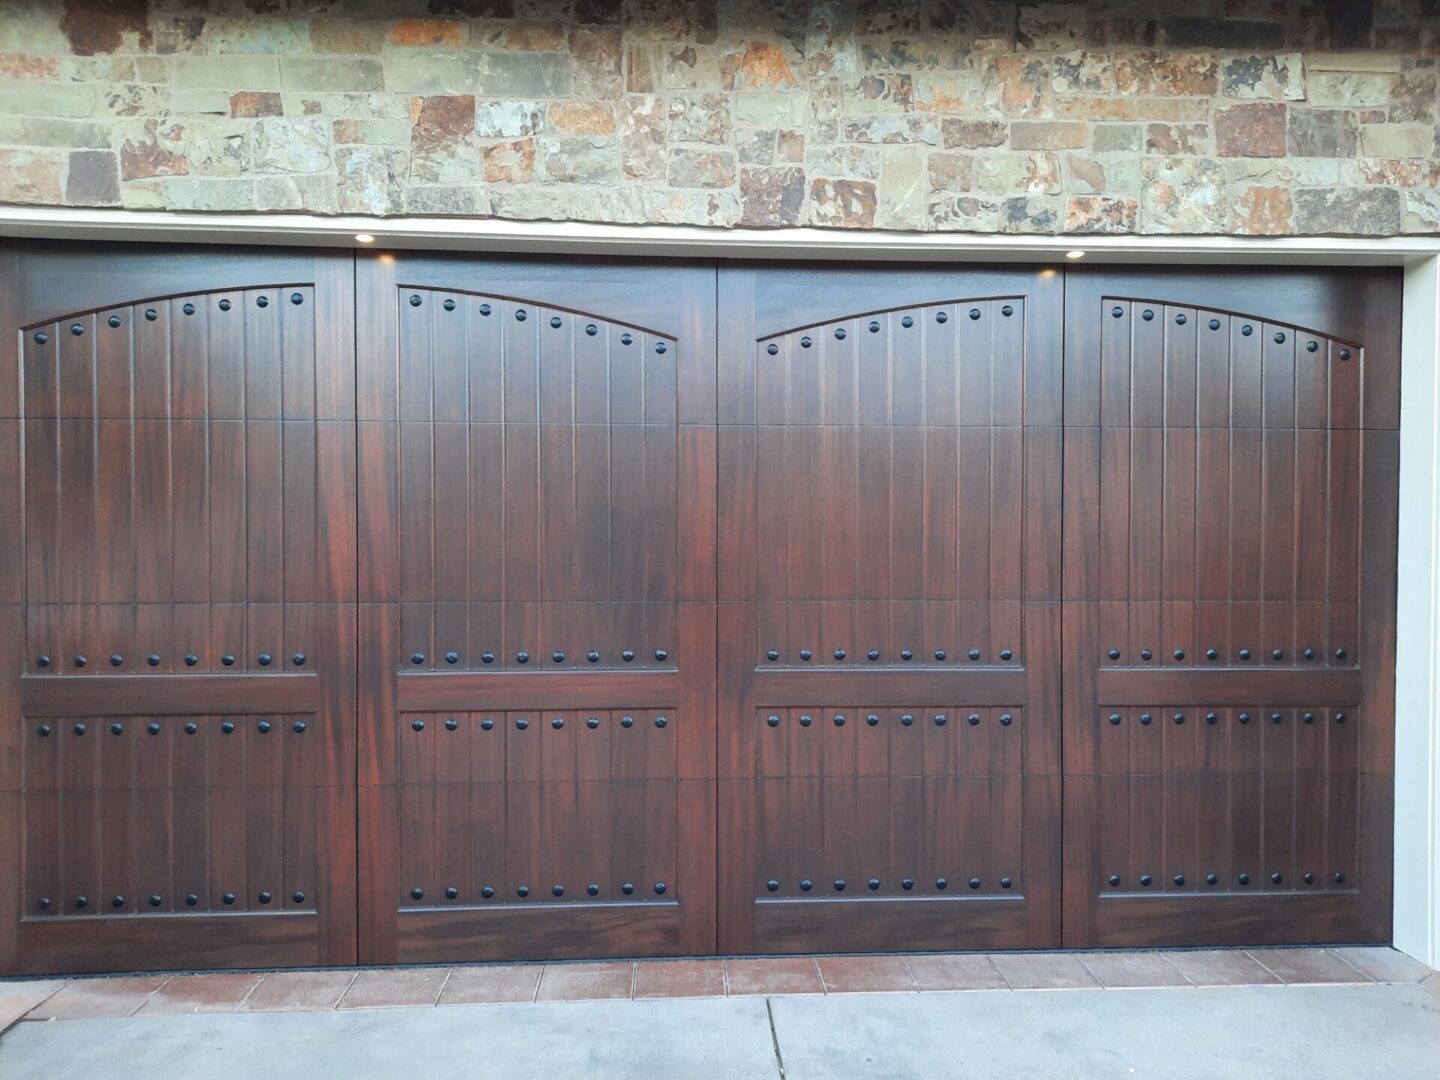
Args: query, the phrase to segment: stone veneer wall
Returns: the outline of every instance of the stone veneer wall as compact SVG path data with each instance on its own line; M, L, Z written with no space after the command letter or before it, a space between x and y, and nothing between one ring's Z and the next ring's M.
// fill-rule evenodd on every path
M328 0L0 0L0 202L177 210L488 216L528 219L1043 233L1399 234L1440 232L1440 168L1436 138L1440 0L1214 0L1023 4L958 0L625 0L418 0L414 3Z

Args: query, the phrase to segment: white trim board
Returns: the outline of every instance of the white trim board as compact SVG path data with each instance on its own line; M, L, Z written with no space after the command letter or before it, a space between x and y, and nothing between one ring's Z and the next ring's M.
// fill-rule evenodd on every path
M376 247L543 253L686 257L913 261L959 259L989 262L1056 261L1072 248L1086 251L1085 262L1274 265L1403 265L1401 462L1398 539L1394 925L1395 946L1433 967L1440 967L1440 237L1356 238L1251 238L1216 236L1005 236L951 233L918 234L802 228L772 230L504 221L478 218L380 218L274 214L217 214L0 206L0 236L59 239L361 247L354 234L373 233Z

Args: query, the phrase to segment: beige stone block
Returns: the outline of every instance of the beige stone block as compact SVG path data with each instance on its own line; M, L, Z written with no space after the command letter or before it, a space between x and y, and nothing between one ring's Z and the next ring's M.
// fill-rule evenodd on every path
M1389 72L1399 72L1401 68L1401 57L1399 53L1367 50L1350 51L1316 51L1308 54L1306 60L1310 71Z
M53 83L21 79L0 80L0 114L42 117L80 118L92 116L96 112L97 92L95 85Z
M1431 124L1408 123L1403 124L1364 125L1360 130L1360 152L1367 157L1394 158L1425 158L1436 154L1436 128Z
M299 90L345 92L361 92L379 90L384 85L380 60L364 58L350 59L299 57L283 57L281 61L281 86L288 90Z
M229 91L248 89L273 89L280 85L279 58L271 56L230 55L225 56L185 57L178 60L175 78L176 89L209 89Z

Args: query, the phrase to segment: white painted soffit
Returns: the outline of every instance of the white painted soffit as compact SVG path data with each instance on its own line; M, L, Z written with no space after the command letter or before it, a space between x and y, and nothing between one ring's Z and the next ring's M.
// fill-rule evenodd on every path
M1033 236L956 233L903 233L869 230L704 228L699 226L633 225L501 220L489 218L384 218L262 213L214 214L11 206L0 206L0 236L127 241L292 245L518 252L698 256L729 258L814 258L903 260L960 258L1024 262L1059 260L1070 250L1084 250L1086 262L1405 265L1440 254L1440 237L1351 238L1347 237L1117 236ZM375 236L373 246L356 243L357 232Z

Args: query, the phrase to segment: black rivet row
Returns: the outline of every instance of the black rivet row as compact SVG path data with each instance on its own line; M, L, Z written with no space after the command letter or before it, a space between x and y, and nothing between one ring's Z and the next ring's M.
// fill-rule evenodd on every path
M1202 716L1207 726L1216 726L1220 720L1216 711L1210 710L1195 715ZM1242 726L1249 725L1254 717L1250 711L1243 710L1236 713L1236 720ZM1138 721L1141 726L1150 726L1155 718L1150 711L1138 713ZM1106 719L1111 726L1119 726L1124 719L1119 712L1111 712L1106 715ZM1285 718L1283 713L1272 711L1267 714L1273 726L1283 724ZM1300 716L1304 724L1314 726L1317 718L1315 713L1306 711ZM1186 713L1177 711L1172 713L1173 724L1182 725L1186 722ZM1347 724L1347 715L1342 711L1338 711L1333 714L1333 721L1338 724Z
M798 886L801 892L810 892L814 890L815 884L813 879L807 877L799 879ZM951 883L947 876L939 876L934 879L934 888L939 891L946 891ZM765 883L765 890L772 893L780 891L781 881L775 878L768 878ZM878 877L869 877L866 882L866 887L871 891L880 891L883 881ZM835 878L831 884L833 891L842 892L846 890L848 882L843 878ZM915 878L907 877L900 881L901 888L906 891L912 891L915 887ZM980 877L969 877L967 884L971 890L979 890L983 883ZM1001 889L1010 890L1014 883L1010 876L1002 876L999 880Z
M948 716L945 712L936 711L931 713L931 719L934 726L945 727L948 723ZM783 720L780 713L766 713L765 722L768 727L778 728ZM999 724L1006 727L1013 726L1015 716L1009 711L1000 713L997 719ZM880 714L873 712L867 712L864 717L865 724L870 727L878 727L881 721ZM836 712L831 715L832 726L837 727L845 727L847 720L846 713ZM814 724L814 716L810 713L801 713L797 719L800 726L808 728ZM909 727L914 725L915 716L912 712L899 715L900 726ZM979 713L972 712L965 717L969 726L978 726L983 720ZM1119 723L1118 713L1112 721Z
M115 652L108 655L107 662L113 668L121 668L125 663L124 653ZM145 664L153 668L161 665L164 656L158 652L151 652L145 655ZM274 659L270 652L261 652L256 655L257 664L262 667L272 666ZM35 664L39 669L47 669L52 666L53 661L49 654L41 654L36 657ZM85 654L76 654L72 659L72 666L78 669L86 668L90 662ZM297 667L303 666L308 661L304 652L294 652L291 657L291 664ZM233 666L237 659L236 654L227 652L221 655L220 660L223 666ZM197 666L199 659L196 653L186 653L183 658L184 664L189 667Z
M452 732L459 730L461 721L454 717L447 717L443 725L446 730ZM667 728L671 721L670 717L662 714L654 717L654 727L661 729ZM516 717L515 728L520 731L528 731L532 723L528 717ZM591 715L585 718L585 727L590 730L598 730L601 722L598 716ZM416 717L410 720L410 728L416 732L423 732L427 726L422 718ZM635 719L632 715L626 714L620 717L619 723L622 728L629 729L635 727ZM481 729L488 732L495 729L496 724L493 717L483 717L480 722ZM552 730L563 730L565 726L565 719L559 716L551 717L550 726ZM302 726L297 726L297 730L302 730Z
M553 883L550 887L550 894L556 898L563 898L567 893L567 886L562 883ZM457 900L460 896L460 888L454 885L447 885L443 890L444 897L448 900ZM601 894L602 886L595 882L585 884L584 891L586 896L595 897ZM668 893L670 887L665 881L653 882L652 889L655 895L662 896ZM497 889L492 885L487 884L480 889L481 898L488 900L493 899L497 894ZM414 886L409 891L409 898L419 902L425 898L425 889L421 886ZM520 898L528 898L532 891L528 884L521 884L515 887L515 895ZM624 895L629 896L635 894L636 888L632 882L623 882L619 891Z
M1314 646L1305 646L1301 651L1302 657L1309 662L1315 660L1318 654ZM1112 645L1105 653L1110 661L1119 661L1123 655L1121 649ZM1237 649L1236 656L1242 661L1249 661L1252 657L1252 652L1247 646ZM1219 658L1219 651L1214 647L1207 647L1204 651L1205 658L1213 662ZM1273 648L1270 653L1272 660L1282 661L1286 654L1282 648ZM1151 648L1141 648L1140 653L1141 660L1148 661L1154 657ZM1175 648L1171 653L1176 660L1183 660L1186 654L1184 648ZM1347 653L1344 647L1336 650L1336 659L1344 659Z
M1221 882L1221 876L1214 872L1208 872L1203 879L1207 887L1217 887ZM1148 873L1141 873L1136 879L1141 888L1148 888L1155 883L1153 876ZM1247 887L1252 883L1252 876L1247 872L1239 872L1234 880L1240 887ZM1124 882L1122 876L1117 873L1110 873L1105 881L1112 888L1120 888ZM1283 873L1276 871L1269 875L1270 882L1275 885L1284 885L1285 878ZM1187 880L1186 874L1176 873L1171 879L1176 887L1185 887ZM1307 872L1302 875L1303 884L1313 886L1318 879L1314 872ZM1337 884L1343 884L1346 876L1341 872L1336 872L1331 879Z
M457 650L451 649L443 654L444 662L452 665L460 663L461 655ZM409 655L408 660L412 665L419 666L426 661L426 653L417 650ZM566 663L567 655L563 650L553 650L550 655L551 662L558 664ZM530 651L522 650L515 653L515 661L520 664L528 664L532 658ZM590 649L585 654L586 661L593 664L600 662L601 654L598 650ZM653 655L657 662L666 662L669 658L668 649L661 648L654 650ZM622 661L629 663L634 661L636 654L633 649L623 649L620 654ZM494 652L486 651L481 654L481 661L486 664L492 664L496 658ZM304 660L303 654L297 654L294 662L298 665L303 664Z
M766 660L773 663L781 660L782 654L780 650L775 648L768 648L765 652ZM873 662L880 661L883 652L877 648L869 648L865 654L867 660ZM844 661L848 655L848 651L842 647L832 649L832 655L836 661ZM1004 648L999 651L999 660L1007 662L1012 661L1014 654L1011 648ZM983 654L978 648L971 648L965 653L971 662L980 660ZM914 658L915 652L910 648L902 648L899 653L901 660L908 662ZM799 658L806 662L810 661L814 654L812 649L805 647L798 651ZM931 653L936 661L945 661L948 654L946 649L936 649ZM1112 659L1118 658L1118 653L1112 650ZM657 651L657 660L663 658Z

